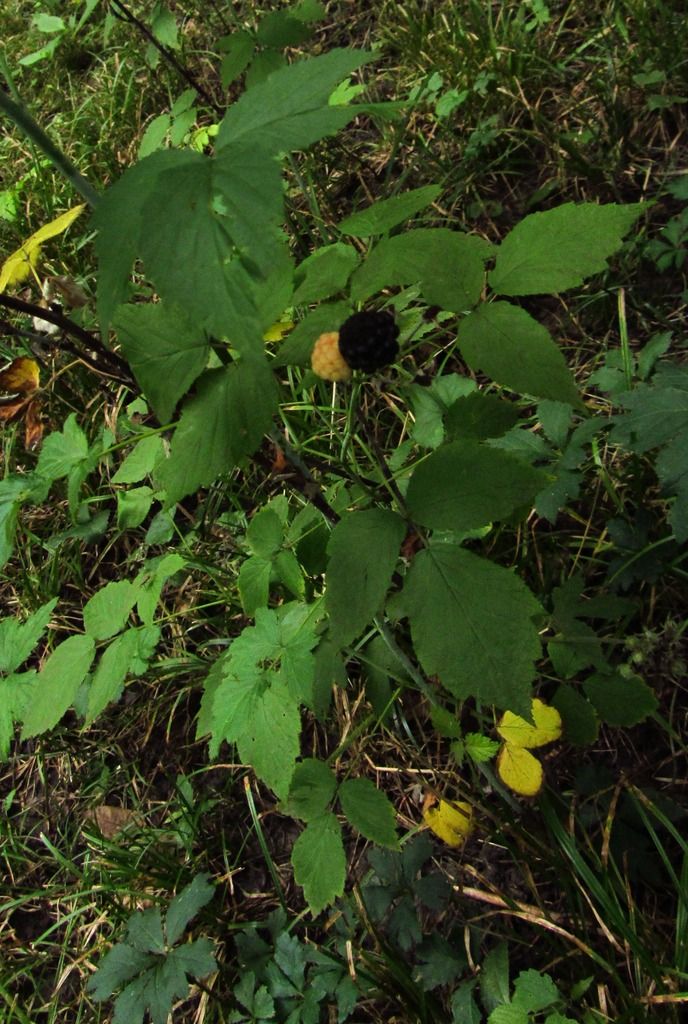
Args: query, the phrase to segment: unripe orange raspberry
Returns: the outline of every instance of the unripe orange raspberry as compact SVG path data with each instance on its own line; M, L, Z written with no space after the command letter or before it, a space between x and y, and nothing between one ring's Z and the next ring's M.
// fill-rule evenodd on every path
M313 371L321 378L331 381L345 381L351 378L352 370L342 357L339 348L339 332L328 332L320 335L316 341L311 356L311 363Z

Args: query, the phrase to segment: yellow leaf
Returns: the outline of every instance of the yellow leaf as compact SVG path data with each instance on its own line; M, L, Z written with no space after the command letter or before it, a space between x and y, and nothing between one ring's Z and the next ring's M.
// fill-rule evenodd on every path
M545 745L558 739L562 733L562 724L561 717L556 708L546 705L540 699L533 699L531 709L535 725L531 724L521 717L509 711L505 712L497 728L498 734L508 743L513 746L529 749L533 749Z
M423 810L423 817L427 825L438 837L450 846L457 847L463 844L473 830L473 808L466 802L459 802L451 803L442 799L436 807L430 806Z
M85 204L81 204L66 212L44 226L34 233L13 253L9 256L0 269L0 292L4 291L9 285L19 284L29 276L32 268L36 266L40 253L42 243L51 238L64 232L83 211Z
M267 342L272 342L281 341L284 336L291 331L294 326L293 321L280 321L271 325L266 331L263 336L263 340Z
M539 760L527 750L522 747L505 742L498 756L496 764L498 773L503 782L516 793L525 796L535 796L540 791L543 781L543 769Z
M15 395L27 396L36 390L39 385L40 373L38 363L34 360L27 357L19 357L14 360L0 372L0 391Z

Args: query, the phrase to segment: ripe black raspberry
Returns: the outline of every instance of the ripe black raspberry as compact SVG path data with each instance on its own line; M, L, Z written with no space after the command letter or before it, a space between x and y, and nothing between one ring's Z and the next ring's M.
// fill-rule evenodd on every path
M352 369L361 370L369 373L388 365L394 361L399 351L397 339L399 331L392 314L388 312L363 311L350 316L339 329L339 351L346 362Z

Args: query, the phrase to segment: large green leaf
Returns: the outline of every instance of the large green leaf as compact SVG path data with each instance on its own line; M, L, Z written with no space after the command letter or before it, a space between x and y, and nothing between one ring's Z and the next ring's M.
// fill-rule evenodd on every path
M168 507L181 498L212 482L223 472L229 472L246 456L254 452L269 427L277 402L275 383L267 363L262 359L243 360L228 367L207 372L199 379L195 395L183 405L181 419L173 438L169 459L158 468L159 481L166 491Z
M484 282L484 263L491 253L492 246L483 239L444 228L410 230L403 234L382 239L351 278L351 298L357 303L389 286L420 285L426 301L447 310L460 312L472 308L479 301Z
M24 710L22 735L23 739L43 733L56 725L73 702L77 692L91 665L96 647L91 636L79 635L67 638L53 651L35 680L31 697Z
M343 893L346 874L346 860L339 823L333 814L325 814L308 824L294 845L291 858L296 882L303 887L305 896L312 914L317 914Z
M422 210L433 202L443 189L438 185L429 185L378 201L367 208L351 215L338 225L339 231L344 234L362 238L385 233Z
M232 105L222 121L217 138L218 152L228 145L236 145L238 141L249 147L255 146L274 153L305 148L322 137L335 132L346 124L356 113L356 107L330 107L327 100L335 87L361 65L373 59L374 55L360 50L334 49L326 54L290 65L274 72L263 82L250 88Z
M621 247L623 237L646 208L643 204L622 206L614 204L603 205L566 203L549 211L532 214L521 221L506 237L498 250L495 266L489 277L490 286L499 294L514 296L561 292L579 285L588 277L607 268L607 259Z
M297 765L292 778L287 806L290 814L307 821L320 817L326 810L336 791L336 779L331 769L325 762L312 758L306 758Z
M248 343L237 330L243 326L236 319L249 317L252 308L261 314L260 279L271 278L270 292L283 288L283 279L292 275L281 231L283 207L280 165L262 150L231 148L215 159L197 153L193 162L186 160L160 174L157 188L149 195L145 208L146 220L140 240L140 253L162 299L182 307L199 329L204 326L217 337L229 336L235 346ZM258 316L266 327L275 311L270 303L270 315Z
M328 546L329 557L326 580L326 604L330 622L330 635L342 647L354 640L380 609L391 582L401 543L405 534L405 525L402 519L394 513L380 508L352 513L344 517L333 529Z
M415 651L426 673L438 676L449 691L460 700L470 697L529 717L531 685L535 672L535 659L540 655L540 641L533 619L542 609L523 582L512 572L450 543L436 543L415 556L402 596L402 607L409 618Z
M530 507L536 495L547 482L546 474L504 451L486 446L474 441L456 441L440 447L416 467L410 481L407 494L407 503L410 514L417 522L434 529L463 531L472 529L509 516L516 509Z
M95 246L99 264L98 281L98 313L103 334L107 336L109 323L116 307L127 299L128 283L134 262L139 256L139 243L146 224L146 203L159 186L159 177L164 170L187 164L194 165L196 156L192 151L161 150L142 160L129 169L105 192L93 216L93 222L98 231Z
M493 302L484 304L467 316L459 326L458 341L462 355L472 370L485 373L501 384L519 393L580 405L580 399L575 384L561 352L547 330L524 310L506 302Z
M114 322L123 351L139 384L161 423L165 424L170 421L176 405L206 366L210 349L206 333L185 317L182 311L163 303L121 306L115 315Z

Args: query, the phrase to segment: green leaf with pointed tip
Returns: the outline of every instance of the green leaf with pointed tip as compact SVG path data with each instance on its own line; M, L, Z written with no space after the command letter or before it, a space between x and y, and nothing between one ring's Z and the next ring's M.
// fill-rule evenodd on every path
M472 370L485 373L499 383L519 393L566 402L579 408L581 401L576 386L562 354L547 330L524 310L507 302L493 302L484 304L465 318L459 327L458 342L462 355Z
M262 436L269 428L277 402L275 383L266 360L242 360L225 368L206 372L198 381L195 395L183 405L181 419L172 440L170 458L158 467L158 478L167 495L167 508L183 497L213 482L218 476L233 469L259 446Z
M370 779L358 778L344 781L339 788L338 797L343 812L349 822L365 837L380 846L395 850L399 850L399 839L396 832L396 814L393 806L385 794L378 790Z
M443 190L440 185L429 185L378 201L367 208L351 215L338 225L338 230L343 234L363 238L386 233L425 208L433 202Z
M176 405L207 365L210 348L208 339L204 331L187 318L179 308L161 303L120 307L115 314L114 323L122 349L136 378L161 424L169 423Z
M0 673L7 674L11 673L18 669L29 656L44 633L57 602L57 597L47 602L31 615L23 623L13 617L0 620Z
M417 522L434 529L462 531L486 525L496 520L504 519L517 509L531 506L535 496L547 482L546 474L506 452L485 446L475 441L456 441L440 447L416 467L409 483L407 498L409 512Z
M519 410L516 405L494 395L476 391L459 399L450 406L444 417L444 424L450 440L482 440L501 436L514 426L519 417Z
M54 649L35 679L30 700L26 703L22 716L23 720L22 739L41 734L54 727L72 704L79 688L90 668L95 652L93 637L81 635L69 637Z
M78 467L88 459L88 441L85 434L77 422L75 413L71 413L64 422L62 431L54 431L44 440L36 468L37 473L53 481L68 475L72 470Z
M220 70L220 77L222 88L226 89L246 68L250 62L255 51L255 42L252 34L242 29L219 41L217 47L223 54Z
M207 874L198 874L170 903L165 918L165 934L167 945L173 945L178 941L189 923L212 898L215 890L210 881L211 876Z
M308 822L321 816L326 810L335 793L337 786L336 779L332 771L326 763L314 758L306 758L297 765L293 775L289 792L287 808L289 813Z
M351 297L353 302L359 302L389 286L419 285L427 302L451 311L464 311L473 307L479 301L484 283L484 264L493 248L481 238L443 228L411 230L403 234L382 239L351 278Z
M131 628L115 638L102 654L88 689L88 709L86 715L86 725L90 725L109 703L118 700L122 693L125 679L131 668L132 661L138 656L138 629Z
M106 640L122 630L137 599L138 589L131 581L123 580L110 582L96 592L83 608L83 619L86 632L96 640Z
M334 528L328 544L328 563L326 579L326 605L330 621L330 635L341 647L351 642L380 610L391 581L406 527L402 519L394 513L380 508L347 514Z
M343 243L337 243L318 249L298 266L295 272L296 289L293 296L293 304L305 304L327 298L343 290L351 274L359 262L359 255L354 247Z
M345 125L356 113L355 107L328 107L328 98L335 87L361 65L374 59L374 55L361 50L335 49L323 55L294 63L276 71L260 84L251 87L232 105L222 121L217 138L218 151L239 142L249 147L256 146L273 153L305 148L326 135L332 134Z
M496 293L511 296L561 292L579 286L587 277L607 269L607 259L621 247L624 236L647 208L645 204L619 205L615 204L567 203L548 211L531 214L518 223L506 237L497 251L495 266L489 277L489 284Z
M402 598L402 606L409 619L415 651L426 673L439 676L446 688L459 699L471 697L526 716L530 715L531 683L535 674L535 661L540 654L539 635L532 618L543 610L524 583L512 572L449 543L433 543L429 548L417 554L407 576Z
M619 674L609 675L595 673L583 682L583 690L603 721L609 725L623 727L631 727L640 723L656 711L658 704L655 694L641 678L635 675L625 678Z
M346 874L346 860L339 823L333 814L325 814L308 824L294 845L291 858L296 882L303 887L306 900L312 914L316 915L343 893Z
M97 971L86 981L86 989L96 1002L101 1002L110 997L117 989L148 968L156 961L151 954L143 953L126 943L119 943L112 947L100 962Z
M533 969L521 971L514 983L514 991L511 1003L520 1007L529 1013L538 1013L550 1007L561 999L560 993L550 976Z

